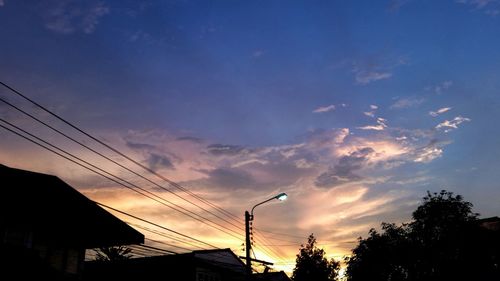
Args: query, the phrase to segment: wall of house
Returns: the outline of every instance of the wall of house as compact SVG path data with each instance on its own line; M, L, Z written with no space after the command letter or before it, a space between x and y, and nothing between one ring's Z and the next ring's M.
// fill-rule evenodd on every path
M0 236L2 244L17 248L26 250L39 257L42 263L49 266L57 271L67 275L79 275L83 269L85 249L76 247L58 245L53 242L49 242L37 235L31 230L20 227L7 227L5 226L0 229Z

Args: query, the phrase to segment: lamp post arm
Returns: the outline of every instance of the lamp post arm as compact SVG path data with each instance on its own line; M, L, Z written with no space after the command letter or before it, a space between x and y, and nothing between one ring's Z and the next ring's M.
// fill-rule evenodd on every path
M251 217L253 220L253 212L256 207L263 204L275 199L277 198L273 197L271 198L270 198L264 201L259 203L254 206L253 207L251 210Z

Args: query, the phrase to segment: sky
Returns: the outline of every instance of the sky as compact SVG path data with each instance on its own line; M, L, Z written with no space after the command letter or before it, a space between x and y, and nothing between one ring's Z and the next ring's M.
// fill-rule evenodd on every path
M356 245L356 239L383 222L407 222L427 191L449 190L464 197L482 217L500 216L500 148L500 109L500 0L286 1L262 0L246 1L168 1L44 0L40 1L0 0L0 80L158 173L236 215L243 224L243 213L254 205L283 191L290 195L286 202L270 202L255 209L254 228L261 230L261 240L255 241L257 258L276 261L275 268L290 272L300 245L313 232L329 257L342 258ZM0 164L57 175L92 199L242 254L241 239L225 234L117 185L0 128ZM173 188L171 193L155 189L153 185L43 127L1 102L0 117L146 189L228 227L233 227L179 198L195 199ZM1 87L0 97L27 111L155 182L161 181L85 137ZM166 238L144 233L152 239L170 241Z

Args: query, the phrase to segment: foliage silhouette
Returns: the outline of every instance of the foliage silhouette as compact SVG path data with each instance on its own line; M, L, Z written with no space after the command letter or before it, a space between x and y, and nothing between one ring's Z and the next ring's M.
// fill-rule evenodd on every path
M95 250L96 255L95 260L100 261L116 261L130 259L132 254L131 253L132 249L129 248L125 246L113 246L111 247L104 247L100 248L97 250Z
M333 259L329 260L325 257L325 251L316 247L316 239L312 233L308 238L308 241L306 245L301 245L300 251L296 259L296 265L293 271L292 280L297 281L332 281L337 280L340 263Z
M348 281L406 280L418 281L451 280L500 280L500 256L499 237L498 233L493 234L481 227L477 218L478 214L472 212L472 204L463 200L463 197L444 190L438 193L427 192L422 203L413 213L411 222L400 226L394 224L382 223L381 232L371 229L367 239L359 238L359 243L353 251L352 257L344 259L347 265L346 276Z

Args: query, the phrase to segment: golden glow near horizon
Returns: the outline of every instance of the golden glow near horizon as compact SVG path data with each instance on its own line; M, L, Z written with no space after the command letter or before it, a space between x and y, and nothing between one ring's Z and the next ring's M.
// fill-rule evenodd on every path
M356 238L367 233L370 227L377 227L378 221L363 222L364 218L381 216L394 211L397 206L391 203L408 195L405 191L395 191L367 198L371 185L388 181L387 177L379 176L365 177L354 180L348 178L353 175L339 172L337 178L347 177L349 181L336 183L334 188L316 187L318 172L326 169L321 160L314 164L301 155L308 153L317 153L330 161L346 161L347 168L357 173L390 160L407 161L408 153L412 148L387 140L370 140L357 137L348 141L348 130L340 130L331 136L331 143L312 140L308 143L248 150L232 147L218 147L212 148L196 143L177 141L175 137L137 133L127 133L128 139L115 133L106 138L113 140L134 158L148 160L148 156L171 155L174 148L176 157L183 160L173 164L175 169L160 165L158 169L162 175L180 182L188 189L235 215L228 218L211 207L165 183L161 184L172 192L167 192L100 159L95 159L100 166L167 200L166 204L159 203L76 167L67 164L53 156L37 151L45 156L37 163L16 163L24 168L57 174L91 199L175 230L220 248L230 248L238 255L244 255L242 244L244 240L244 211L256 203L286 191L290 195L285 202L271 201L255 209L255 229L292 235L292 238L259 231L256 238L254 251L257 258L274 262L274 268L290 274L301 244L306 243L309 234L314 233L327 254L337 259L350 253ZM187 239L173 240L158 233L163 231L121 215L115 214L135 226L146 227L153 232L140 228L136 228L152 240L165 242L172 246L171 250L184 252L190 249L202 249L208 247L197 242L186 244ZM132 149L123 143L149 141L147 147L155 147L154 150ZM202 215L197 220L183 214L189 212ZM162 183L152 175L145 175L152 181ZM335 153L321 154L324 147ZM188 203L186 199L200 205L203 209ZM86 157L86 152L82 150L75 152ZM149 165L159 165L153 162Z

